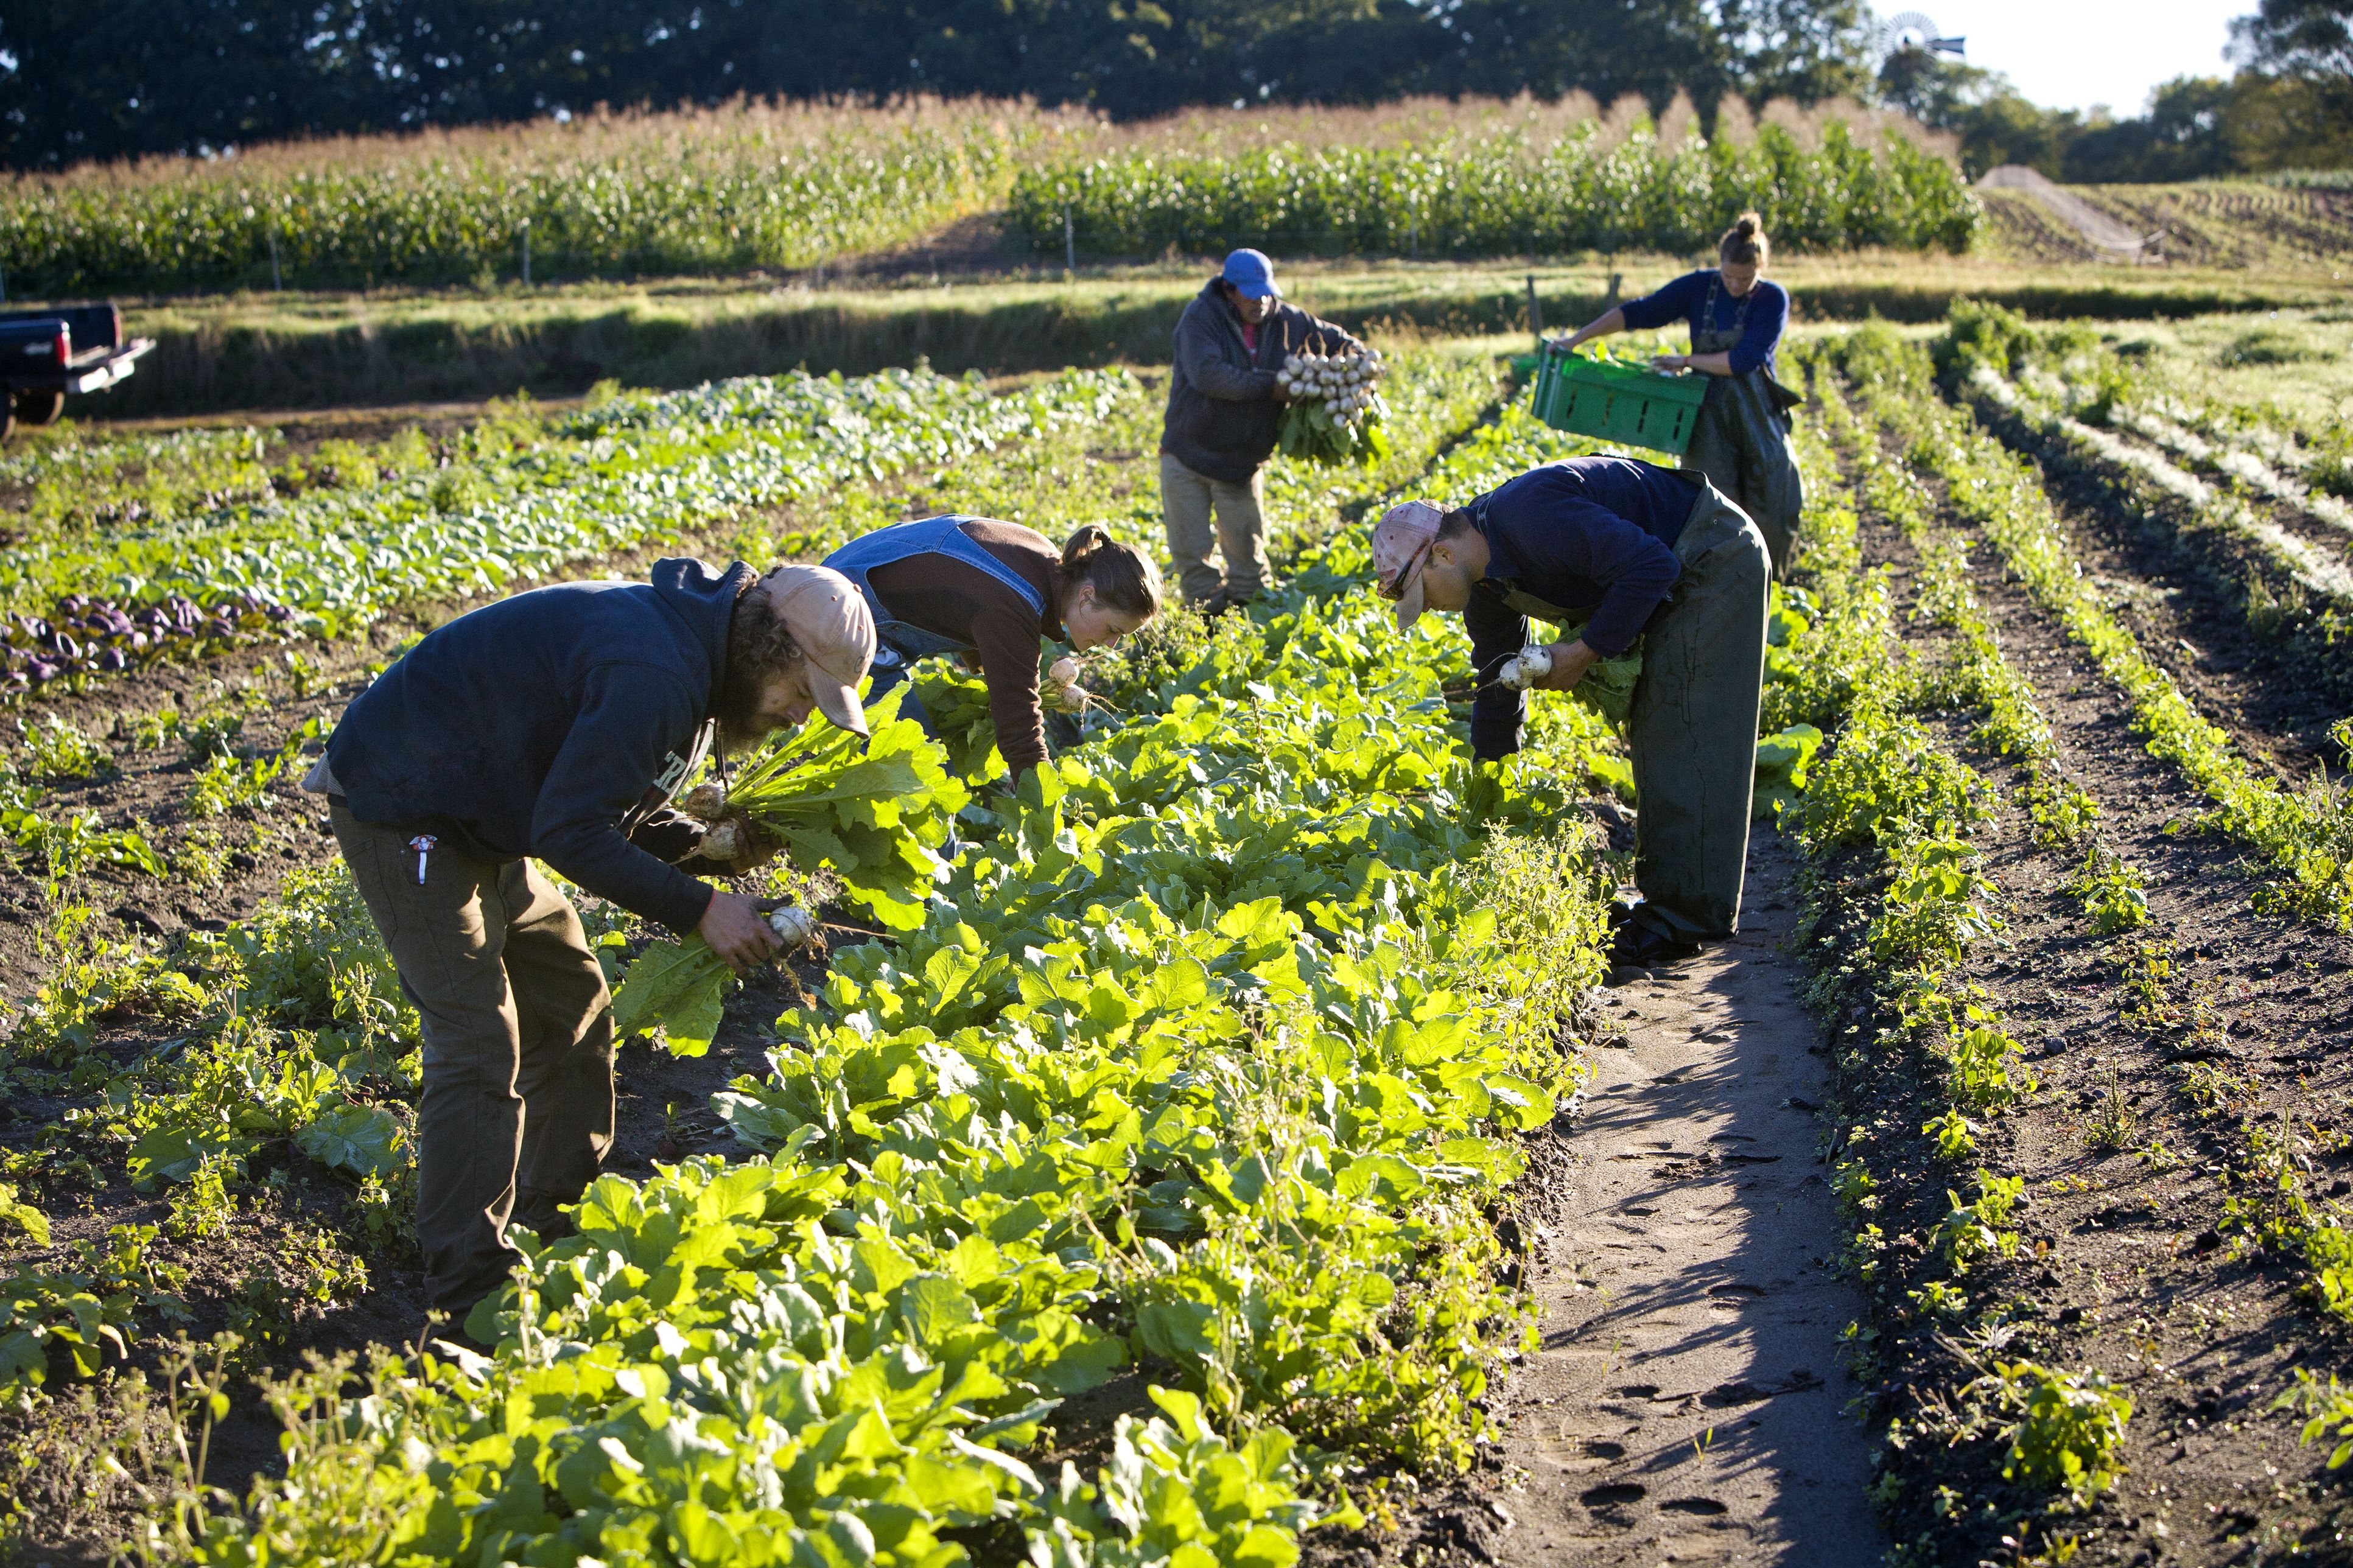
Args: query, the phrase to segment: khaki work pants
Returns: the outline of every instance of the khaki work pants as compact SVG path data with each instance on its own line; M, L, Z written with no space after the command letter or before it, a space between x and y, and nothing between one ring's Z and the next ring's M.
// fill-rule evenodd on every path
M1198 605L1222 590L1237 600L1261 592L1271 577L1262 514L1263 472L1254 471L1247 485L1210 479L1189 468L1171 454L1164 452L1159 464L1166 532L1185 603ZM1214 544L1223 557L1224 573L1207 560Z
M1769 556L1757 524L1708 484L1674 547L1683 570L1642 640L1643 667L1632 699L1628 734L1636 789L1636 882L1643 896L1633 919L1674 941L1720 940L1737 930L1751 811L1766 629Z
M429 852L421 886L410 832L357 820L340 805L330 808L331 826L359 891L394 960L402 989L423 1020L423 1093L417 1119L418 1233L431 1305L460 1316L503 1282L517 1256L504 1235L511 1218L545 1233L595 1177L613 1139L615 1110L609 994L575 910L529 860L480 860L442 844Z

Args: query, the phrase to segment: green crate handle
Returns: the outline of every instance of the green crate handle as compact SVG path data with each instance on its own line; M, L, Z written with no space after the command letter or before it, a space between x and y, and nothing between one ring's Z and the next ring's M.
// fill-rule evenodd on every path
M1649 368L1582 356L1548 344L1539 364L1533 402L1535 416L1553 426L1613 442L1678 455L1688 449L1699 406L1706 395L1706 378L1699 374L1666 374Z

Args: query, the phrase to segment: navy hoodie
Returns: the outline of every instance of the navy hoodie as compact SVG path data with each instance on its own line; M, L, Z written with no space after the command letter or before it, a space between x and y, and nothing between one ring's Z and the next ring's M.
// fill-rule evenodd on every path
M428 634L349 706L328 743L327 760L352 814L360 820L456 836L478 852L502 858L536 858L593 893L681 932L695 929L711 899L711 888L629 841L628 828L673 793L707 745L735 599L753 569L739 563L720 574L698 561L672 558L657 563L649 584L595 582L543 586L475 610Z

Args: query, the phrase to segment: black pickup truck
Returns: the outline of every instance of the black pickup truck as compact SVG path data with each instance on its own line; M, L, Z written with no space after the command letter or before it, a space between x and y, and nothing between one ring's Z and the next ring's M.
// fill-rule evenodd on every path
M124 340L120 310L111 303L0 312L0 440L5 440L18 424L44 426L58 417L66 395L104 389L133 374L137 360L154 347L153 339Z

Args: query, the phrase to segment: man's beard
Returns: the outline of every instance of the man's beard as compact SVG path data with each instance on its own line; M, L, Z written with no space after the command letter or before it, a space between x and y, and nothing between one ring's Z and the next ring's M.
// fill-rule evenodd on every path
M720 700L714 715L717 724L717 743L723 755L733 758L760 747L771 731L764 720L763 710L766 682L765 679L738 680L732 678L723 682Z

